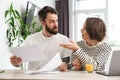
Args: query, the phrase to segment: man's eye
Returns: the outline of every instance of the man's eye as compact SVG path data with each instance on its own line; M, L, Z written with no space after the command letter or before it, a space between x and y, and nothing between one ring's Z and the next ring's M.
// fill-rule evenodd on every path
M50 21L50 23L53 23L53 21Z

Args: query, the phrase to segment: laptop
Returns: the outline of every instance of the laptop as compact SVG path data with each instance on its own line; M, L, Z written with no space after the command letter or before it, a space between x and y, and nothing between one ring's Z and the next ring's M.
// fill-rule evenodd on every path
M120 76L120 50L113 50L112 53L109 58L107 64L106 62L105 70L101 71L97 71L96 73L108 76Z

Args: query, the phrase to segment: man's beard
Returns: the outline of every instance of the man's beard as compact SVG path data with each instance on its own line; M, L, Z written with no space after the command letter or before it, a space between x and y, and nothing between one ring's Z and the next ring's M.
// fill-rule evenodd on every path
M55 31L53 30L57 28L51 29L47 26L47 23L45 28L46 30L47 31L52 34L56 35L58 32L59 31Z

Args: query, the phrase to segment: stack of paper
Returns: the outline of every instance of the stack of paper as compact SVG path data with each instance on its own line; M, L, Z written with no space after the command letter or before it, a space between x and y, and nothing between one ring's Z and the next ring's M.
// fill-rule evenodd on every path
M10 47L10 51L12 54L22 58L22 62L36 61L45 60L47 60L47 57L41 49L36 45L28 45L26 46L14 47Z
M39 70L35 71L26 71L27 74L40 73L58 73L60 71L56 70L60 65L61 65L62 61L59 53L57 53L48 63Z
M25 46L17 47L12 47L11 46L10 51L12 54L22 58L22 62L36 61L47 60L47 57L46 56L40 48L36 45L29 45ZM58 71L55 70L61 65L62 61L59 53L55 53L57 54L44 66L40 69L36 71L27 71L25 72L29 74L36 73L42 73L40 72L49 73L56 73L57 72L58 74Z

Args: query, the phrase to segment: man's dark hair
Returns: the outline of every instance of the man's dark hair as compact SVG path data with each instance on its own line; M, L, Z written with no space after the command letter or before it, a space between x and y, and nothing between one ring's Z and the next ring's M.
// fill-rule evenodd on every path
M40 22L41 21L45 21L47 14L50 13L58 15L58 12L53 8L49 6L47 6L43 7L38 13Z
M86 30L88 33L91 39L94 39L100 42L101 41L103 40L106 35L106 28L105 24L102 19L94 17L92 18L87 18L86 20L86 24L85 22L86 26Z

